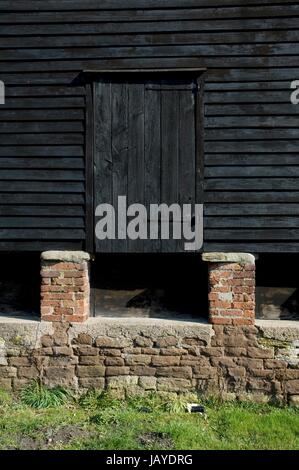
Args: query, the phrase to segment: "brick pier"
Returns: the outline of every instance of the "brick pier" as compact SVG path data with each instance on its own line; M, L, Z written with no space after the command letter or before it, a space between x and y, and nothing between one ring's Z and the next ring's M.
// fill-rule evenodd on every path
M202 260L208 262L209 268L209 315L210 323L217 325L233 325L237 326L248 325L253 325L255 320L255 259L253 255L245 253L206 253L202 255Z
M90 257L86 252L56 251L48 251L41 254L41 320L47 321L84 322L89 317L89 303L90 293L89 270L88 262Z

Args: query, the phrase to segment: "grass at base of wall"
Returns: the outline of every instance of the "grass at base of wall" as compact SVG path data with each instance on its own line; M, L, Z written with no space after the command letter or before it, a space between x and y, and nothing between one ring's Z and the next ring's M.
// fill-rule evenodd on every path
M125 400L120 400L106 393L90 392L78 398L68 395L68 400L55 407L51 406L51 402L46 402L45 407L33 407L26 404L26 392L19 397L13 397L7 393L0 391L0 450L13 449L37 449L116 450L148 449L153 450L179 450L208 449L216 450L235 449L299 449L299 410L294 408L279 407L246 403L230 402L223 403L217 400L201 401L205 409L205 414L189 413L185 411L186 402L199 398L192 396L183 396L176 398L166 395L162 397L152 394L146 397L137 397ZM33 400L33 406L39 401Z

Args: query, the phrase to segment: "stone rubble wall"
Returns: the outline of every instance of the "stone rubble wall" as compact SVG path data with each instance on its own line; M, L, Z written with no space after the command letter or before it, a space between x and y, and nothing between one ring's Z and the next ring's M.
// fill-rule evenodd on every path
M122 319L90 319L84 323L19 321L0 323L0 388L17 391L24 387L33 379L39 379L48 386L62 385L78 391L92 388L117 390L120 394L140 394L145 391L176 392L196 391L208 395L219 395L226 399L248 399L260 401L275 400L282 403L299 403L299 324L274 326L269 322L257 322L256 326L211 325L203 323L139 319L126 319L125 326Z

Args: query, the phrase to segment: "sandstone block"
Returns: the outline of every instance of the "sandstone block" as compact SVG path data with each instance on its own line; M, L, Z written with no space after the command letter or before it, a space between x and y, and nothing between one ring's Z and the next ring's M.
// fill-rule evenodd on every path
M189 390L192 386L191 381L186 379L178 378L158 378L157 381L157 390L160 391L179 392L183 392Z
M180 361L180 357L178 356L153 356L152 359L152 365L157 367L166 366L178 366Z
M96 339L96 345L97 347L110 348L123 348L128 347L132 344L132 340L124 337L113 338L105 336L101 336Z
M141 354L139 355L126 355L125 358L125 363L130 366L133 365L148 365L151 361L151 356L145 355L141 355Z
M78 365L76 369L77 373L77 376L81 378L98 377L103 377L105 374L105 367L99 365L89 366L82 365Z
M192 371L191 367L183 366L179 367L161 367L157 368L157 373L156 371L157 376L168 377L180 378L191 379L192 377Z
M165 337L161 337L157 339L155 343L157 347L161 348L166 347L173 346L177 346L178 342L178 340L176 337L172 336L167 336Z
M127 367L110 366L106 367L106 376L113 376L128 375L130 371L130 368L128 367Z
M148 390L156 390L157 383L157 379L155 377L143 376L144 377L139 377L139 381L138 383L143 389Z

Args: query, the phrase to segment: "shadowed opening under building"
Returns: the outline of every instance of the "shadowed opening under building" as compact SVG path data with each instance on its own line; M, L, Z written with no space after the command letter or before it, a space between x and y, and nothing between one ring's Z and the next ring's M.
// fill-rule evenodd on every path
M22 316L30 316L39 317L40 305L40 253L5 252L7 253L1 253L0 260L0 316L11 316L15 317Z
M91 266L92 307L94 316L170 318L181 320L203 317L208 318L208 287L207 264L202 262L200 255L186 254L128 254L110 254L97 256Z
M261 254L256 263L256 318L268 320L274 320L278 319L285 320L299 320L299 300L298 269L299 256L296 254Z

